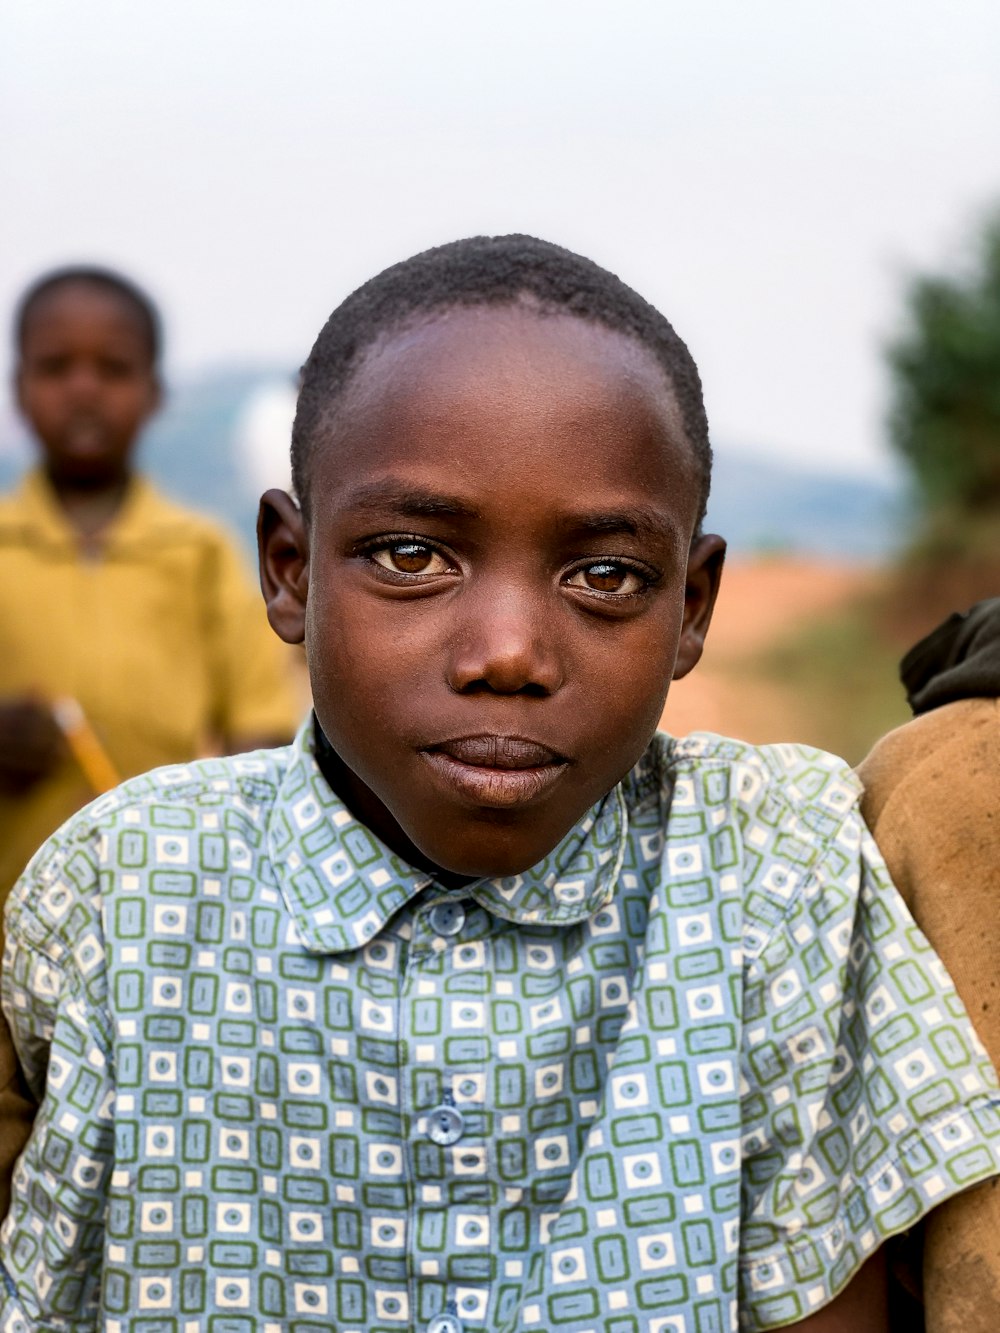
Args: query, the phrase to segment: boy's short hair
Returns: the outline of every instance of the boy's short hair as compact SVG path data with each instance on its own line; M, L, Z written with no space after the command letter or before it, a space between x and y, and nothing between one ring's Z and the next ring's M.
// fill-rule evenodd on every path
M432 248L388 268L351 293L331 315L319 335L304 367L292 438L292 475L295 491L304 510L308 509L310 456L317 435L363 354L380 336L416 317L457 306L510 305L526 298L546 313L567 313L638 339L659 362L672 388L699 471L700 496L699 525L703 517L710 484L711 448L699 374L689 350L663 315L615 275L586 258L554 244L526 235L476 236Z
M47 296L65 286L86 285L115 296L127 304L136 316L148 347L150 361L154 368L158 365L162 351L162 327L160 315L154 302L137 284L116 271L99 266L87 265L63 266L40 276L23 293L16 307L13 326L15 351L20 353L23 349L29 322L37 308Z

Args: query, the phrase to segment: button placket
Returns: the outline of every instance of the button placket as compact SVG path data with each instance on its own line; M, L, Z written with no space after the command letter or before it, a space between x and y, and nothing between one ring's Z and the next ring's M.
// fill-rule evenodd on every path
M422 1315L422 1333L469 1333L484 1326L490 1305L489 1262L497 1222L492 1210L487 1179L487 1079L490 936L493 919L470 898L442 897L421 912L415 933L420 942L411 957L416 969L412 979L416 1028L411 1042L415 1059L413 1140L416 1214L414 1263L416 1307ZM436 1080L437 1096L430 1103L425 1095Z
M406 1048L411 1063L407 1079L408 1123L408 1152L411 1164L413 1188L411 1282L416 1329L441 1333L462 1332L463 1322L457 1314L448 1273L448 1228L451 1209L449 1158L465 1132L465 1121L452 1093L446 1043L450 1030L447 1022L444 979L455 938L466 926L466 908L457 896L444 897L439 886L434 885L416 914L406 987Z
M452 1038L451 1096L464 1117L464 1137L448 1150L448 1171L451 1202L448 1221L449 1267L448 1298L463 1329L480 1329L488 1323L491 1294L489 1267L498 1224L489 1191L487 1162L489 1113L486 1105L489 1083L489 974L493 959L492 936L498 925L488 912L479 911L466 919L464 931L452 939L444 957L444 989L447 997L448 1029Z

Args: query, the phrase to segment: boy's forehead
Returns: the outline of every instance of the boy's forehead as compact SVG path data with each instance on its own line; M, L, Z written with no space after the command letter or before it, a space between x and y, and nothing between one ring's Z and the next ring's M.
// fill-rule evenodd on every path
M364 352L348 384L347 395L368 391L374 380L384 390L398 386L411 390L442 386L474 370L513 381L571 373L578 379L589 378L596 387L611 391L624 375L661 397L666 408L674 410L674 393L667 374L650 350L635 338L573 314L522 304L451 306L424 315L386 332Z
M117 336L148 342L148 336L138 312L124 295L86 280L73 278L59 284L39 295L28 312L24 326L24 339L62 331L83 320L92 327L113 331Z
M600 431L606 423L630 424L652 448L666 448L695 481L697 469L671 382L655 356L637 339L571 314L510 305L448 308L385 334L363 354L333 412L326 446L337 452L358 435L365 436L364 459L373 462L372 443L380 453L407 439L414 426L438 428L460 452L453 460L460 466L466 434L493 420L513 432L530 427L537 448L560 447L567 430Z

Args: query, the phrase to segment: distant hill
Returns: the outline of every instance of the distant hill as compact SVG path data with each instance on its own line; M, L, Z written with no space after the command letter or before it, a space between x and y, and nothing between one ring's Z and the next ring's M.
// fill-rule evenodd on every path
M898 548L904 535L905 513L901 489L876 480L784 467L774 462L722 447L716 446L714 471L706 527L727 537L732 552L741 556L757 552L796 552L851 561L874 561L885 557Z
M282 424L282 403L292 379L287 369L267 367L214 372L172 387L166 408L148 432L141 457L146 468L172 496L223 518L239 535L248 549L252 548L257 496L271 480L261 456L273 451L273 484L282 484L288 432ZM791 468L722 445L716 445L716 460L707 526L727 537L733 554L793 551L847 560L868 561L886 556L899 544L902 504L898 490L877 481ZM27 453L12 418L0 419L0 487L7 487L23 466ZM259 437L262 429L271 433L271 442L248 441L248 431Z

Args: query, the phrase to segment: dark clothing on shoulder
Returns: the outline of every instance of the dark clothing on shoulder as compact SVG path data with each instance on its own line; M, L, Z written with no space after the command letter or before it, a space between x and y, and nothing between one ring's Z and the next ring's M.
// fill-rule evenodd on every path
M1000 695L1000 597L981 601L964 613L955 613L910 649L900 664L900 675L914 714L919 715L945 704L968 698L994 698Z

